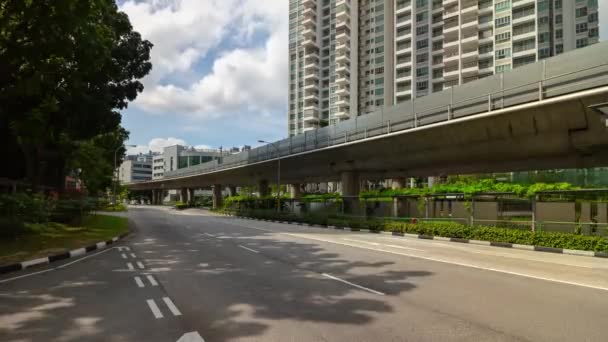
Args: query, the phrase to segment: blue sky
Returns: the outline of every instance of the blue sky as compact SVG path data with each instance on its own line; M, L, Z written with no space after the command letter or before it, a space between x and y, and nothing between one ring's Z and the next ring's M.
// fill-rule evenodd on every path
M209 147L255 145L258 139L275 140L285 137L287 133L287 88L288 66L287 38L288 0L264 0L262 7L259 0L118 0L119 7L128 14L135 29L155 45L152 52L153 71L144 80L145 90L123 113L123 126L131 132L129 144L139 145L132 152L144 152L151 149L156 150L175 143ZM600 0L600 32L601 40L608 40L608 0Z

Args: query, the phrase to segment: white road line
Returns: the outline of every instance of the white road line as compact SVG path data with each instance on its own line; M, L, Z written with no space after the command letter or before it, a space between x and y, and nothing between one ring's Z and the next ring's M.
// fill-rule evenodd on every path
M133 264L131 263L127 263L127 266L129 270L134 270Z
M180 316L181 314L181 313L169 297L163 297L163 300L170 310L174 316Z
M372 242L362 241L364 240L349 239L343 238L342 240L354 242L363 243L372 245L377 246L384 246L394 248L411 250L418 251L423 251L423 250L415 248L407 247L398 245L388 244L383 244Z
M340 278L324 273L322 275L328 278L344 283L363 290L379 295L383 296L385 294L381 292L365 287L358 285Z
M126 246L124 248L128 251L130 251L130 247Z
M237 245L240 247L244 249L252 252L257 254L258 253L260 252L249 248L242 245Z
M274 230L260 228L243 225L239 225L239 226L255 230L274 233L303 239L319 241L346 246L371 250L392 254L411 257L426 260L472 268L482 270L514 275L528 278L557 283L583 287L588 288L605 291L608 291L608 287L599 286L582 283L556 279L537 276L523 273L515 272L493 268L484 267L465 263L461 263L450 260L428 257L422 256L415 254L404 253L382 249L345 243L296 234L282 232L278 232Z
M190 332L183 335L176 341L179 342L205 342L198 332L194 331L195 332Z
M144 284L140 277L136 276L137 277L134 277L136 284L137 282L138 287L142 288L146 286Z
M137 264L137 265L140 269L144 269L145 268L143 264L142 263L138 261Z
M301 236L296 234L280 233L281 234L299 238L301 238L319 241L358 248L372 250L392 254L416 258L426 260L472 268L482 270L495 272L519 276L534 279L558 283L583 287L599 290L608 291L608 287L597 286L593 285L550 278L543 277L522 273L492 268L457 262L450 260L428 257L418 255L414 254L404 253L377 248L362 246L322 239L305 236Z
M214 237L214 235L208 233L204 233L202 234L210 237Z
M157 282L152 275L148 275L146 276L149 281L150 282L152 286L158 286L158 283Z
M126 254L122 253L121 256L123 259L127 259L127 258Z
M134 253L130 253L130 254L132 258L136 258L136 255Z
M162 318L164 317L162 313L158 307L153 299L148 299L147 302L148 305L153 314L156 319Z

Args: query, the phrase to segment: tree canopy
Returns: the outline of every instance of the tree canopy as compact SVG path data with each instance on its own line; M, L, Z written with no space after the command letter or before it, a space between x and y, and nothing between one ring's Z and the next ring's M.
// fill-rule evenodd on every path
M15 179L27 179L35 189L41 184L60 188L69 168L88 169L91 174L95 168L90 165L97 160L103 165L97 172L112 173L102 164L112 163L114 150L128 137L128 132L121 128L121 111L144 90L140 80L151 71L150 54L152 44L134 30L127 15L119 11L114 0L0 0L0 141L9 151L9 163L0 176Z

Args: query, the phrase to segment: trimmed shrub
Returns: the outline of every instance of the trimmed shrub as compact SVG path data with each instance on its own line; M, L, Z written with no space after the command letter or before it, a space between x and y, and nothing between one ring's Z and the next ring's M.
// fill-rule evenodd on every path
M189 205L186 203L179 201L177 202L176 202L174 206L175 206L176 209L181 210L188 208L189 208Z

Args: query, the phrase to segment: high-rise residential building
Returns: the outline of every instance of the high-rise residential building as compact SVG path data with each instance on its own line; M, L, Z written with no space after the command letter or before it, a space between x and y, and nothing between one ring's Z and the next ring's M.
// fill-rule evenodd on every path
M347 119L447 88L499 73L558 54L595 43L599 40L598 0L290 0L289 23L289 63L290 71L289 88L288 133L293 135Z

